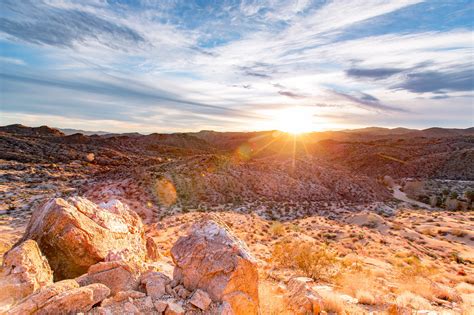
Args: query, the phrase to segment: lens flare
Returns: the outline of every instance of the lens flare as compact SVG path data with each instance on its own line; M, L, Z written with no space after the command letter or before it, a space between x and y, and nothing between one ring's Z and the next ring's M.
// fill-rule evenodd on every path
M174 204L176 202L177 198L177 193L175 187L172 182L167 179L163 178L157 181L155 185L155 190L156 196L161 204L166 206L170 206Z

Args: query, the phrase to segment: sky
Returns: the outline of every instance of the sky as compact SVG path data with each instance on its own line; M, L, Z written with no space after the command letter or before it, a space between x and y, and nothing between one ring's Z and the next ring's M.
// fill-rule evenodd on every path
M117 132L171 132L208 130L235 131L284 129L286 124L317 130L356 128L368 126L426 128L434 126L462 128L474 126L474 2L458 0L381 0L221 1L87 0L83 1L51 0L0 0L0 125L19 123L31 126L47 125L56 127Z

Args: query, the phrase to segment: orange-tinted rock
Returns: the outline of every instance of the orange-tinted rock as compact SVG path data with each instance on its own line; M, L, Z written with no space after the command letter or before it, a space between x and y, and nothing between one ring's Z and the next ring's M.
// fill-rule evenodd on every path
M110 289L112 294L122 291L135 290L138 288L139 282L139 274L137 269L131 265L123 261L112 261L108 262L100 262L90 267L87 273L75 279L82 286L83 286L95 283L100 283L105 285Z
M288 292L285 296L287 303L288 307L293 313L298 315L313 314L319 314L323 307L322 299L315 291L311 289L311 285L314 284L313 280L309 278L303 277L297 277L291 279L288 283Z
M22 240L31 239L36 240L43 253L47 258L54 273L55 280L77 277L87 272L89 267L105 259L109 252L126 250L140 260L144 260L146 253L146 244L142 222L138 215L120 202L115 200L105 204L97 205L84 198L78 197L71 197L65 200L60 198L52 199L34 211Z
M59 310L63 314L75 314L81 312L87 312L96 304L100 302L110 294L110 290L103 284L96 283L83 287L81 287L66 291L48 300L45 306L38 310L37 314L57 314Z
M212 301L207 293L202 290L198 289L194 292L194 293L189 301L192 304L200 309L204 311L207 310Z
M52 284L53 280L53 274L46 258L42 255L37 243L32 240L27 240L5 254L2 268L3 270L0 276L0 302L7 303L17 300L29 295L41 287Z
M45 306L50 299L62 293L79 287L79 284L74 280L63 280L42 288L38 290L32 294L21 301L13 308L7 314L31 314L36 312L40 309Z
M154 299L158 299L162 297L162 296L166 294L166 287L171 281L166 275L160 272L148 272L143 274L141 278L141 283L145 288L147 295Z
M259 305L258 294L258 275L255 261L251 256L243 243L235 237L225 228L213 221L209 220L199 222L193 225L189 234L184 237L180 237L171 250L171 255L176 266L174 272L174 278L179 281L189 290L201 289L207 292L212 300L216 302L225 302L229 304L234 314L257 314Z

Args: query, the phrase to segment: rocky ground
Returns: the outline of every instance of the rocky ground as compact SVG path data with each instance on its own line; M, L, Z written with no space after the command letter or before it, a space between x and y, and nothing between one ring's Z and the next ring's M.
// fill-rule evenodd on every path
M443 159L435 160L423 169L441 178L424 177L420 161L427 158L430 144L420 144L413 162L402 151L378 152L381 159L394 158L385 164L373 159L372 172L369 166L374 153L394 139L381 139L383 145L357 151L356 162L348 164L346 156L327 148L324 154L314 151L276 154L267 147L262 149L246 135L235 134L219 137L214 134L163 135L123 137L65 136L55 129L43 128L11 127L0 133L0 254L5 253L0 282L9 294L0 295L2 312L19 313L80 313L121 314L125 313L208 314L252 314L259 308L261 314L299 314L324 312L342 314L432 314L471 314L474 307L474 211L468 208L461 211L448 210L447 201L455 191L459 203L469 203L465 194L473 189L468 165L474 165L472 138L456 134L447 140L442 136L435 141L461 144L444 147ZM414 176L383 178L397 160L415 169ZM420 196L442 195L450 192L441 205L418 207ZM401 187L405 202L393 197L393 187ZM442 161L452 156L459 157L456 168ZM406 184L422 181L423 185ZM328 145L320 142L314 148Z

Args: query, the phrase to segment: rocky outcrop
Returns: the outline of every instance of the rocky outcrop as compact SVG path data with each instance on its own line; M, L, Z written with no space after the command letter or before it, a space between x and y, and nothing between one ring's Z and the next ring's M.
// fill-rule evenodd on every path
M74 280L64 280L43 288L26 298L8 312L8 314L53 314L62 313L66 314L82 312L87 312L96 304L102 301L110 294L110 290L105 285L99 284L94 284L82 287Z
M65 200L60 198L52 199L34 211L22 240L32 239L36 241L49 262L51 267L54 271L54 279L58 280L77 277L87 272L89 267L105 259L111 251L127 250L129 256L133 256L143 261L146 255L146 244L142 222L138 215L119 201L113 200L105 204L97 205L84 198L78 197L71 197Z
M53 199L37 210L29 224L24 239L31 237L38 240L39 244L30 239L18 245L5 256L4 267L5 279L9 279L6 287L17 295L4 309L10 314L66 314L86 312L92 314L159 313L171 315L190 314L258 314L259 309L258 290L258 275L255 262L242 242L236 238L223 226L211 220L205 220L194 224L188 236L181 237L171 250L175 267L172 279L163 272L158 272L155 264L146 262L147 247L140 220L120 203L110 203L100 207L82 198L69 198L68 200ZM64 277L82 273L76 278L52 283L53 274L46 258L41 255L40 246L48 253L54 269ZM96 258L102 260L89 266ZM80 258L88 262L82 264ZM82 271L86 265L86 273Z
M47 260L42 254L36 242L32 240L27 240L5 254L2 268L3 270L0 276L0 301L2 304L12 302L29 295L41 287L52 284L53 278L53 274Z
M315 285L314 284L313 280L309 278L303 277L297 277L291 279L288 283L288 291L285 295L288 307L294 315L319 314L323 307L322 299L315 291L311 289L311 284Z
M236 238L224 227L211 220L206 220L194 224L188 236L179 238L171 250L171 255L176 266L174 272L174 280L183 284L185 288L191 291L201 289L207 292L212 300L216 302L223 302L224 308L228 308L235 314L257 314L259 305L258 296L258 275L255 261L251 256L242 242Z

